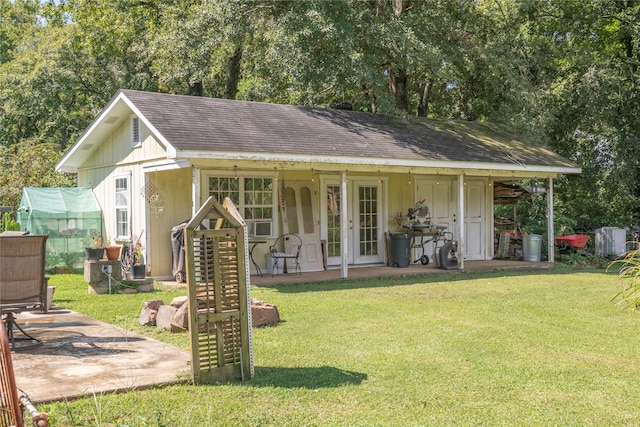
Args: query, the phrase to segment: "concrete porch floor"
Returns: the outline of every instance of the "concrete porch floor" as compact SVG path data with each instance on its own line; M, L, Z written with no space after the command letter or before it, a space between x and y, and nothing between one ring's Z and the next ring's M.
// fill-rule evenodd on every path
M18 321L29 333L42 339L43 345L12 353L14 369L18 386L37 403L74 398L102 393L126 391L176 382L189 376L189 352L59 307L55 307L48 313L26 313L19 316ZM348 270L348 279L361 279L419 275L462 274L460 270L443 270L432 265L424 266L418 263L405 268L382 266L353 267ZM321 281L340 280L341 272L338 268L317 272L304 272L300 275L290 274L251 276L251 284L260 286ZM546 270L554 265L546 262L496 261L465 261L465 272L504 270ZM186 286L173 282L164 282L171 286Z
M456 269L448 270L438 268L433 264L423 265L419 263L411 263L405 268L400 268L383 265L373 265L349 267L347 279L360 279L419 275L442 274L455 274L499 270L542 270L552 268L554 264L546 262L533 262L502 260L489 260L487 261L465 261L464 271ZM291 273L286 274L270 275L263 271L262 276L256 275L251 275L251 285L267 286L276 284L293 283L318 282L324 281L341 280L341 271L338 267L322 271L314 272L303 272L299 275Z

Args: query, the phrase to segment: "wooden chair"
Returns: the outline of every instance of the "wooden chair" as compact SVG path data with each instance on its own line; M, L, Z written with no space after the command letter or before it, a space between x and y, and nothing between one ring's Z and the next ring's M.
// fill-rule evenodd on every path
M22 312L47 310L47 283L49 279L45 277L45 246L48 235L20 235L2 233L0 237L0 314L5 325L9 341L14 350L22 349L41 344L41 340L25 332L16 321L15 315ZM18 346L16 341L29 341L26 345Z
M44 413L38 412L25 393L18 389L12 364L11 351L7 333L5 327L0 327L0 427L20 426L24 426L24 411L27 410L32 418L32 425L38 427L48 427L48 415Z
M297 274L301 274L301 269L299 261L302 243L301 238L296 234L287 234L279 236L270 248L270 254L273 261L272 274L278 274L280 259L283 263L283 272L288 274L287 260L295 260L295 270Z

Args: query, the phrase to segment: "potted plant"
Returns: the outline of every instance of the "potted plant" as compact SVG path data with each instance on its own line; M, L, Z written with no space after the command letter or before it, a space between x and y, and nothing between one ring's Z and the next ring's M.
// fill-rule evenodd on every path
M121 247L116 245L111 245L111 238L107 238L107 245L105 249L106 253L106 256L108 260L118 260L120 256L120 253Z
M95 230L92 235L92 247L85 247L85 254L87 260L101 260L104 256L105 249L103 245L103 241L101 233Z
M145 278L146 274L146 268L144 264L143 250L144 248L140 242L138 241L135 245L133 249L133 258L132 277L135 279L141 279Z

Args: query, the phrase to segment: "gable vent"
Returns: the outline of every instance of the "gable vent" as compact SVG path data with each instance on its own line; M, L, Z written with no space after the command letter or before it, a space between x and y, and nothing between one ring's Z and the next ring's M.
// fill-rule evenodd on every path
M131 118L131 146L135 146L141 143L140 136L140 123L139 118L135 116Z

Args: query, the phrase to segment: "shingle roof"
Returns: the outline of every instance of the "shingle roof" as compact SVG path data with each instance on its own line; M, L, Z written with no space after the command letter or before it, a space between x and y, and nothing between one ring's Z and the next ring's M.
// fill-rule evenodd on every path
M576 164L547 149L524 140L503 126L474 122L433 120L414 117L400 117L362 112L304 107L243 101L186 96L127 90L121 91L163 137L178 151L221 151L268 153L283 153L313 156L333 156L491 163L495 164L534 165L562 168L578 168Z

